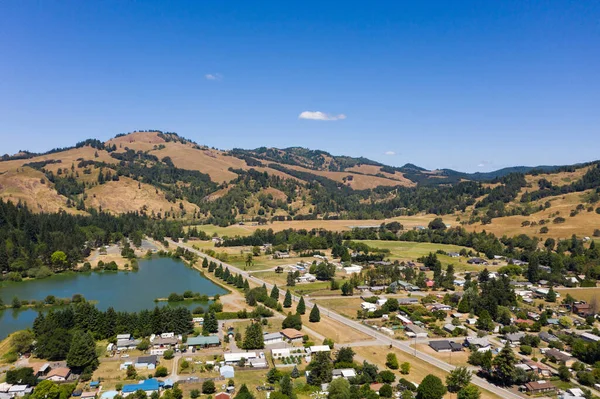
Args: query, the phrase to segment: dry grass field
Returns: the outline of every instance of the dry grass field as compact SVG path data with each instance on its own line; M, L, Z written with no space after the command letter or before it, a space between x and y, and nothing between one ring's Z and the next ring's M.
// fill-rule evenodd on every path
M323 306L336 312L345 317L356 320L357 309L358 310L362 309L360 305L363 301L362 299L358 297L337 298L325 299L316 299L312 301L320 306Z
M492 219L491 223L487 225L476 224L472 225L464 225L465 229L472 231L485 231L493 233L498 236L506 235L513 236L521 234L525 234L542 238L551 237L557 239L565 239L569 238L574 234L580 237L593 235L594 230L600 226L600 215L593 211L588 213L585 209L575 216L570 218L570 212L575 209L577 205L583 202L582 198L587 192L585 193L573 193L562 196L550 197L540 200L537 205L550 201L551 205L548 209L533 214L529 216L511 216ZM549 233L543 234L539 233L541 225L522 227L522 222L526 221L530 222L544 220L550 219L550 223L545 225L549 228ZM560 216L566 219L565 223L557 224L551 222L556 216Z
M20 201L25 202L33 212L57 212L60 210L64 210L70 213L82 213L73 208L68 208L66 204L67 198L57 193L54 189L54 185L48 181L42 172L41 172L28 167L24 168L16 168L0 174L0 198L6 201L11 201L16 204Z
M335 343L340 344L362 341L367 341L372 340L372 337L352 328L344 326L339 323L334 321L321 312L321 318L320 322L314 323L309 322L309 318L310 308L307 308L306 314L302 316L302 324L326 338L333 339Z
M416 344L418 350L455 366L468 366L468 358L470 353L467 349L460 352L437 352L431 348L428 344ZM461 342L463 340L460 338L449 339L457 342ZM411 347L415 347L412 344Z
M102 185L95 186L87 191L88 196L87 205L97 208L101 207L104 210L116 213L143 211L150 215L159 213L164 216L165 212L176 213L179 217L182 211L179 204L182 203L187 216L191 217L198 208L197 206L186 201L180 201L173 203L166 200L164 193L152 186L147 184L140 184L135 180L125 177L121 177L119 181L109 181Z
M568 294L569 294L576 299L584 301L591 304L596 304L596 308L600 310L600 287L592 287L588 288L559 288L555 291L560 294L562 299Z
M380 369L385 369L385 362L386 354L390 352L396 353L399 363L408 362L412 365L409 375L403 377L412 382L418 384L426 375L431 374L436 375L444 381L447 374L445 371L432 366L428 363L395 348L390 349L386 347L378 346L367 346L363 347L353 347L356 354L355 359L360 361L364 360L379 365ZM499 397L491 392L482 390L481 395L481 399L499 399ZM446 394L445 398L449 399L455 395L450 394Z

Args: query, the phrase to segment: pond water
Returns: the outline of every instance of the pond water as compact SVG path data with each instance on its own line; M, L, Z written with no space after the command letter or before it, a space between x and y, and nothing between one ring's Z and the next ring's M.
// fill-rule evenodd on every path
M0 284L0 298L8 305L16 295L21 300L41 300L52 294L58 298L69 298L76 294L81 294L89 301L97 301L96 306L103 311L111 306L118 311L137 311L154 308L157 304L154 299L160 297L167 297L171 292L181 293L188 290L212 297L217 294L222 295L228 292L201 275L199 271L186 266L183 262L169 258L154 258L139 261L139 270L134 272L73 273L53 276L46 279L18 282L7 282ZM30 327L38 312L32 309L20 310L8 309L0 312L0 340L15 331ZM187 302L179 305L193 308L202 304ZM167 302L160 302L158 306L164 306Z

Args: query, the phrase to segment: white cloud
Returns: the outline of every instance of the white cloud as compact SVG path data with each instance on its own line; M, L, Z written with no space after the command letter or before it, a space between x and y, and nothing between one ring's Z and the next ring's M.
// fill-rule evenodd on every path
M383 154L386 155L392 156L397 154L393 151L387 151Z
M222 74L218 73L215 73L211 74L206 74L205 77L207 80L214 81L218 81L222 80L223 76Z
M489 161L483 160L485 161L480 161L480 163L476 166L480 167L484 167L489 166L493 164L491 161Z
M342 114L336 115L332 115L328 114L318 111L304 111L299 115L299 119L315 120L328 121L333 121L346 119L346 115Z

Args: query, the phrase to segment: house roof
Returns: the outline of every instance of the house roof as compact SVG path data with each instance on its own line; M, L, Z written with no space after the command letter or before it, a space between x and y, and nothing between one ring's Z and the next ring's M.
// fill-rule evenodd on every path
M264 341L269 340L281 339L282 337L282 336L281 332L275 332L273 333L265 333L263 336Z
M424 329L420 327L413 324L409 324L405 326L405 329L415 334L420 334L424 333L427 334L427 331Z
M47 375L47 377L57 376L60 377L66 378L70 375L71 371L69 368L63 367L59 367L61 368L56 368L51 370Z
M130 393L138 391L136 390L151 391L158 391L159 387L159 381L153 378L141 381L137 384L132 384L124 385L122 389L122 393Z
M286 338L289 339L294 339L301 338L305 335L302 332L295 329L289 328L281 330L281 334Z
M235 362L239 361L243 358L247 360L252 359L257 357L257 356L256 352L237 352L235 353L226 353L224 354L224 358L226 362Z
M215 395L215 399L230 399L231 397L228 393L222 392L219 393Z
M511 342L516 342L518 341L525 336L525 333L521 333L510 333L505 335L506 339Z
M526 383L525 385L528 390L533 390L533 391L537 390L550 389L557 389L554 385L547 381L534 381L532 382Z
M158 359L157 355L151 355L147 356L143 356L139 357L138 356L137 363L141 363L156 364L158 360Z
M189 346L199 346L212 345L216 345L220 344L220 340L218 336L212 335L214 336L207 336L189 337L187 340L186 344Z

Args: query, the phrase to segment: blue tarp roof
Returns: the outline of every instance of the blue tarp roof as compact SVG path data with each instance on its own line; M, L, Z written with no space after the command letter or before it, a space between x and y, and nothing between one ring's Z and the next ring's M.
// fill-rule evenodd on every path
M159 388L159 384L158 380L154 379L150 379L141 381L137 384L130 384L123 386L122 393L130 393L135 392L138 390L150 391L155 390L156 392Z

